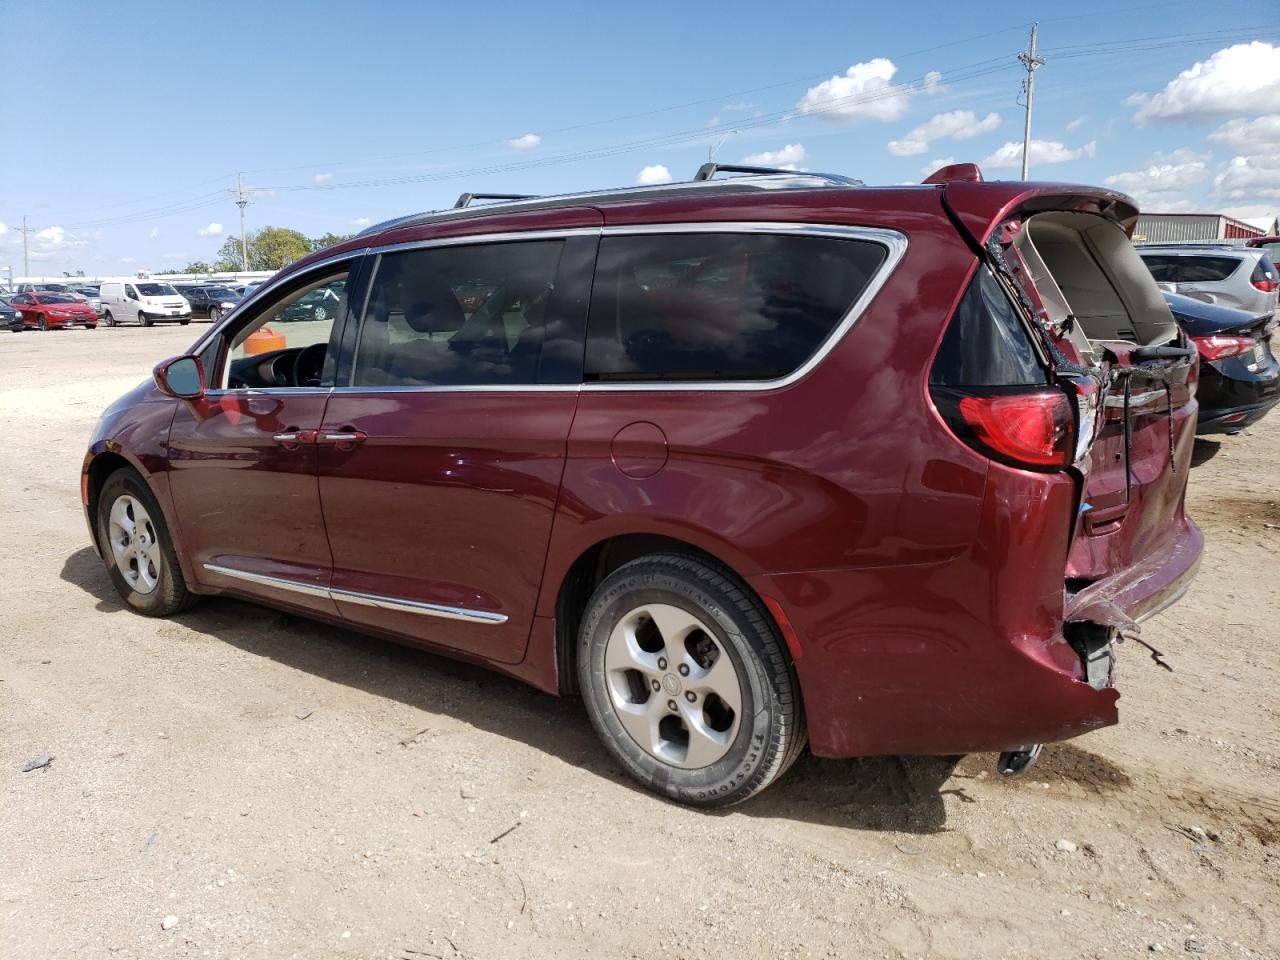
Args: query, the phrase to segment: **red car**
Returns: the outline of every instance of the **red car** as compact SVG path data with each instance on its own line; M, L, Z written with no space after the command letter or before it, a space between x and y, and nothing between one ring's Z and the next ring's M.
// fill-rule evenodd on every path
M35 291L16 295L10 299L11 306L20 313L23 329L38 329L42 331L80 325L91 330L96 328L98 320L95 310L83 299L77 299L73 294L54 292Z
M203 595L238 596L486 665L555 694L579 693L606 748L639 782L680 801L707 806L743 800L776 779L806 747L823 757L999 751L1004 772L1022 771L1046 743L1117 722L1114 643L1185 592L1197 570L1203 538L1182 507L1196 425L1196 357L1128 239L1138 212L1129 197L1097 187L985 181L971 164L943 169L919 187L871 188L838 176L728 168L746 175L661 186L523 201L406 217L291 265L105 413L83 463L82 496L93 539L122 598L140 614L170 616ZM320 289L340 291L340 307L320 322L290 307ZM468 312L458 290L490 289Z

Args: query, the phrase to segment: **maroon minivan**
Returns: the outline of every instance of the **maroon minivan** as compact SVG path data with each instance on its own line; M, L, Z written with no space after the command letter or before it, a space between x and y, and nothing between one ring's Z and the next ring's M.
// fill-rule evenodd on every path
M393 221L291 265L104 414L84 462L81 492L95 543L122 598L143 615L173 615L201 595L235 595L480 663L554 693L578 693L609 752L640 782L672 798L703 806L741 801L777 779L807 744L820 757L1001 751L1006 772L1022 770L1046 743L1117 722L1113 643L1184 593L1196 572L1203 538L1183 507L1196 420L1196 358L1127 237L1138 211L1126 195L1079 185L984 181L974 165L945 167L919 187L869 187L843 177L746 168L704 167L691 183L470 206ZM340 305L323 319L293 306L319 291Z

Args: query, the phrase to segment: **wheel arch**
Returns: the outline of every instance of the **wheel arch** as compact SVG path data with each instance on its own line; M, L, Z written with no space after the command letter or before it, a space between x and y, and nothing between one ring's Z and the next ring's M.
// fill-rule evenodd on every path
M554 607L554 637L558 687L561 695L577 694L577 636L586 604L596 587L613 572L630 561L652 554L665 553L694 557L733 576L756 602L762 614L776 632L794 668L794 658L778 622L768 603L753 587L739 565L728 562L720 555L690 540L664 533L642 532L608 534L578 552L555 582Z

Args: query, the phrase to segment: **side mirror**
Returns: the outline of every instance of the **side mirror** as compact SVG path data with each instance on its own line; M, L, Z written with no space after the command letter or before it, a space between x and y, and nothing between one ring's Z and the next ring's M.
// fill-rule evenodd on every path
M170 397L187 400L201 399L205 391L204 371L200 360L193 356L181 356L163 361L154 368L153 377L160 391Z

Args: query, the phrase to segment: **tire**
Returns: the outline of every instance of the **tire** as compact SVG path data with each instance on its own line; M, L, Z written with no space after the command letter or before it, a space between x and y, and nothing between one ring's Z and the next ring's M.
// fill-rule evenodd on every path
M154 320L150 318L143 312L139 311L138 316L138 321L141 326L146 327L150 327L154 325Z
M215 324L219 322L221 315L219 308L215 307L211 307L209 310L208 316L211 323Z
M711 808L738 803L764 789L791 766L808 741L797 681L784 644L761 602L730 571L706 559L675 554L656 554L629 562L605 578L588 602L578 640L578 678L592 724L609 752L635 780L657 793L686 804Z
M116 320L109 310L104 314L103 321L108 327L112 327L116 326Z
M37 327L39 331L46 332L49 330L48 321L46 315L40 314L37 319Z
M190 606L197 599L187 589L166 524L158 504L143 478L133 468L121 468L108 477L98 497L96 524L101 551L114 586L126 604L143 615L154 617L170 616Z
M322 322L327 319L327 309L321 305L315 307L313 311L313 320Z
M98 324L94 323L85 324L85 328L88 330L96 330Z

